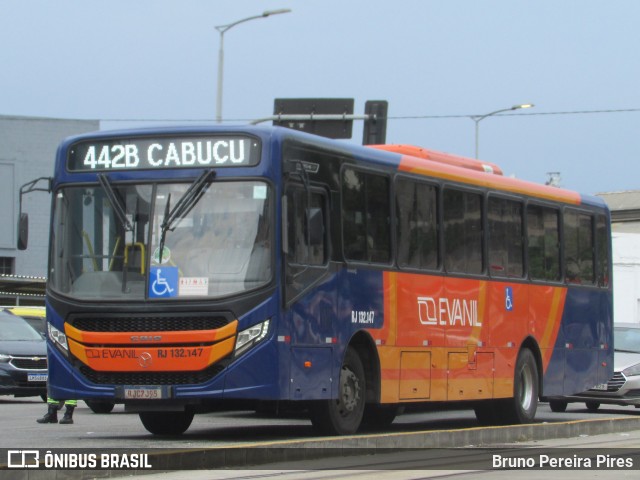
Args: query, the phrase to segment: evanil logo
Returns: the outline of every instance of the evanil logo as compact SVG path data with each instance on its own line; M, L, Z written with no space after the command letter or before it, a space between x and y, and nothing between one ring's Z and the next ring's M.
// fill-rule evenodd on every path
M421 297L417 297L418 310L420 323L427 325L440 325L479 326L483 325L478 321L478 301L458 298L451 298L443 297L437 298L425 296Z

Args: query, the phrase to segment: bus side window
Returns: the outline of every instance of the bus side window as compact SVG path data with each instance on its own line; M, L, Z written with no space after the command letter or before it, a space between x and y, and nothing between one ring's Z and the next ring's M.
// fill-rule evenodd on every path
M430 269L434 270L439 267L438 248L437 201L438 191L437 187L405 178L397 178L396 183L396 218L398 219L396 228L397 234L397 258L398 264L401 268L422 269Z
M560 277L559 211L555 209L534 205L527 205L527 212L528 260L530 278L536 280L559 281Z
M471 274L480 274L483 270L483 253L482 210L482 195L450 188L445 188L443 202L444 212L443 220L444 232L445 267L447 271Z
M522 278L524 271L524 257L522 207L521 202L494 197L490 197L488 202L489 257L490 275L514 278Z
M594 268L594 252L593 243L594 233L592 216L571 210L566 210L564 216L564 236L565 268L566 280L568 283L581 284L593 284L595 279Z
M609 261L608 261L610 254L610 235L607 226L607 221L605 215L597 215L596 220L596 247L597 263L596 267L597 277L597 285L601 287L608 287L610 282Z
M319 193L313 192L308 193L302 187L290 187L287 193L287 221L288 231L286 232L288 249L287 254L287 259L290 264L307 265L324 265L327 259L327 245L325 231L325 221L326 217L324 196Z
M347 260L386 264L391 261L390 194L390 179L385 175L367 172L361 172L347 167L343 172L342 181L342 220L344 255Z

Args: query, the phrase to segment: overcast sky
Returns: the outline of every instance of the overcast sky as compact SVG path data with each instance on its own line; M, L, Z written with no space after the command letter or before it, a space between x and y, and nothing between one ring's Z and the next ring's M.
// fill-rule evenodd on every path
M233 125L272 114L274 98L327 97L354 98L356 113L362 113L367 99L389 101L388 143L406 143L470 157L475 155L475 123L469 116L482 115L517 104L534 103L534 108L489 117L479 122L479 157L499 164L508 175L543 183L549 172L560 172L562 186L586 193L640 189L640 0L99 0L0 0L0 114L101 120L104 129L144 125L165 125L185 121L198 125L215 119L219 32L214 28L273 9L289 8L293 12L254 20L233 27L225 35L223 119ZM361 125L354 127L354 142L361 143Z

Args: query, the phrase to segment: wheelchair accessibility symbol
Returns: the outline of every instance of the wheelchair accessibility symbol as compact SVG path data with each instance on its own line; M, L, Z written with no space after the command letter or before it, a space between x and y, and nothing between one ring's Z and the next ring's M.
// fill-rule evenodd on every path
M150 269L149 288L148 294L150 298L167 298L177 296L178 292L178 285L179 275L177 267L172 267L164 266L162 267L153 267Z
M506 311L512 311L513 309L513 291L512 287L506 287L505 290L505 307Z

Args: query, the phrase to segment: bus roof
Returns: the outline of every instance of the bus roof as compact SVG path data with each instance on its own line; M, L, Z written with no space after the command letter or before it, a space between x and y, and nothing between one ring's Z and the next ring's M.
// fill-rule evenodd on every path
M102 131L83 134L65 139L60 146L59 152L64 151L73 143L91 138L96 139L118 137L144 137L157 136L217 134L227 133L255 135L265 141L274 141L280 143L288 139L297 140L310 145L328 149L382 166L393 168L398 171L417 174L438 179L449 180L473 186L498 190L505 192L530 196L551 201L575 205L585 204L590 206L606 208L606 203L599 197L582 195L574 191L504 176L501 168L495 164L409 145L384 145L362 146L342 140L334 140L282 127L250 125L226 125L224 126L173 126Z

